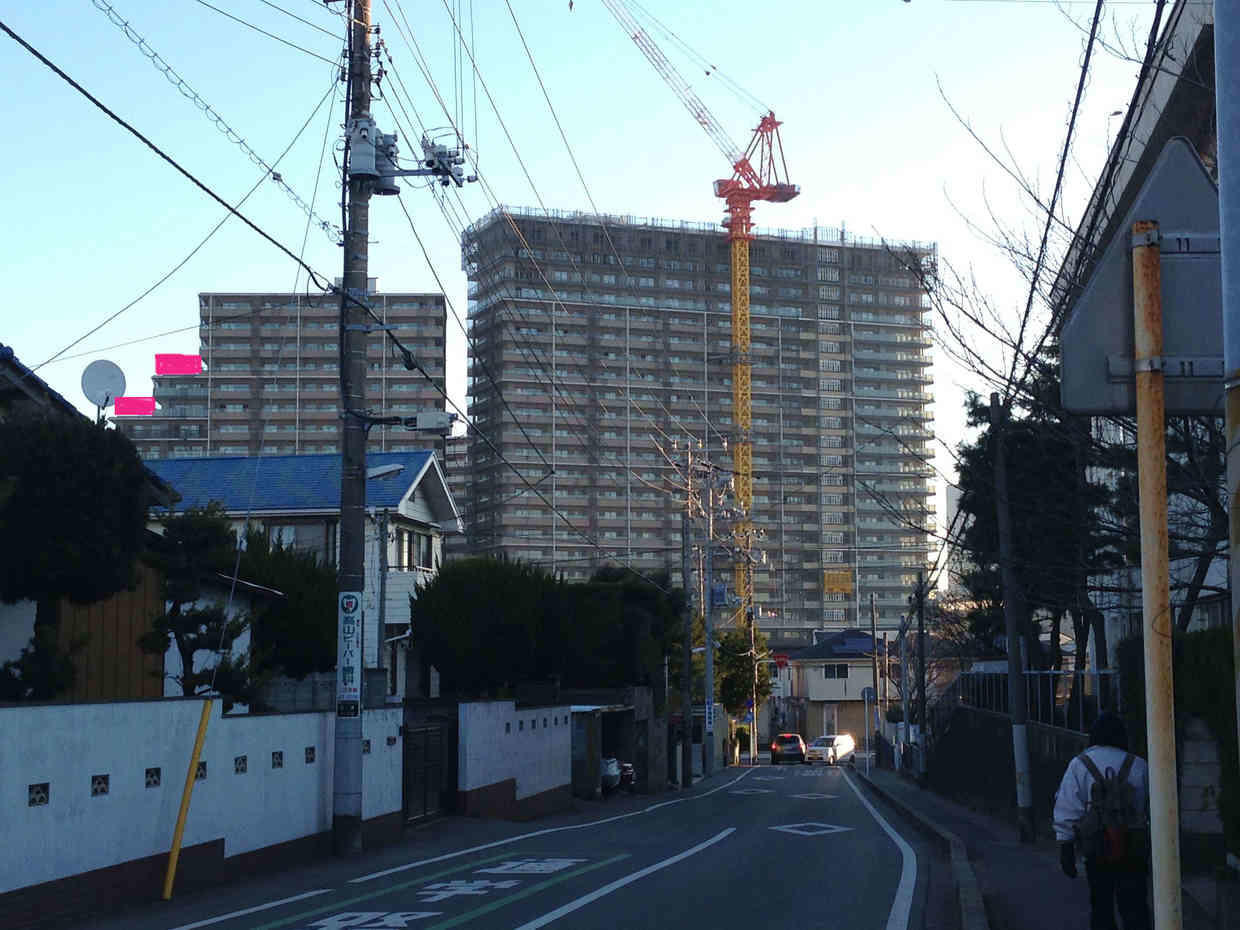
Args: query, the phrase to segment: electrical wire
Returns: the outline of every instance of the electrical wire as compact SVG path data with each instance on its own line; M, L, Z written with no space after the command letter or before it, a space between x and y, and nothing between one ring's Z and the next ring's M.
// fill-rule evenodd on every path
M241 214L236 212L257 190L294 147L319 111L335 91L335 79L313 111L297 132L293 139L271 166L264 165L264 173L234 207L224 204L229 210L212 228L179 262L131 301L47 359L31 369L32 373L55 361L81 357L77 355L61 359L67 351L76 346L117 319L152 293L179 271L207 244L232 216ZM196 326L161 334L165 335L197 328ZM113 348L119 348L131 343L123 343ZM157 337L147 337L137 342Z
M199 4L227 18L280 43L329 64L336 64L336 62L321 55L265 30L256 25L223 10L209 3L205 0L194 0Z
M339 36L335 33L319 25L296 14L289 10L274 3L269 0L258 0L263 4L284 14L338 41Z
M160 73L184 96L192 102L227 139L235 144L257 165L266 169L274 181L297 206L309 217L313 217L322 230L336 243L340 243L340 230L325 220L318 217L310 207L282 177L224 120L216 110L175 71L123 17L105 0L92 0L93 5L99 10L134 44Z

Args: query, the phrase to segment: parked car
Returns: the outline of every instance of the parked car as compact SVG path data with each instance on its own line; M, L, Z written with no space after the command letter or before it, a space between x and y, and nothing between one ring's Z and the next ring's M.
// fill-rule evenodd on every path
M809 762L821 761L830 765L838 764L844 760L855 760L855 742L850 734L846 733L821 736L813 740L809 746L807 756Z
M773 765L785 760L794 760L801 763L807 762L807 748L805 742L799 734L789 733L781 733L771 742L771 761Z

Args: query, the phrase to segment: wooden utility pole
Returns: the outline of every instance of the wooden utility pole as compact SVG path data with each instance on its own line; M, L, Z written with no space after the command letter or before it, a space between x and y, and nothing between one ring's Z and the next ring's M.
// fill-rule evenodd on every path
M361 602L364 586L364 555L367 427L364 419L365 407L367 325L368 225L372 178L350 172L348 184L348 220L344 240L344 260L339 339L341 347L342 444L337 680L337 709L334 743L332 842L337 856L356 856L362 852L362 683L363 655ZM347 139L361 123L369 124L372 143L374 128L370 121L371 95L370 0L353 0L349 26L348 94L349 100Z
M1032 843L1034 839L1031 772L1027 736L1027 705L1024 672L1021 660L1021 636L1026 620L1026 612L1023 589L1013 564L1012 534L1004 438L1004 416L997 391L990 394L990 422L996 496L996 512L1008 659L1008 700L1012 729L1019 835L1022 842Z

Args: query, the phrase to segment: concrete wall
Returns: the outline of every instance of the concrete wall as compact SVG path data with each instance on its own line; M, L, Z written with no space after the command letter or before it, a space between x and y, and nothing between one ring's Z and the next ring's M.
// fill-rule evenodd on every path
M0 801L6 842L0 844L0 912L7 892L168 852L202 705L201 700L161 700L0 708ZM218 700L214 705L201 758L206 764L206 779L196 781L184 838L185 848L218 841L225 859L325 833L331 826L334 715L322 713L222 717ZM400 816L402 794L401 709L366 712L363 722L363 735L371 744L363 763L364 785L363 816L366 821ZM46 804L31 804L32 785L48 784ZM273 752L282 753L282 766L273 768ZM107 776L106 794L98 777Z
M571 746L572 722L569 706L555 706L519 708L511 701L480 701L460 704L458 711L458 801L460 812L480 816L521 817L537 815L566 807L569 801L572 772Z

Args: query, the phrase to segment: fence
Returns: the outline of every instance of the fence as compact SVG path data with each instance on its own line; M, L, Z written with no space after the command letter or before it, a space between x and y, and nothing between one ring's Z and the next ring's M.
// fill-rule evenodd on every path
M1101 712L1119 710L1119 674L1114 670L1084 671L1026 670L1025 675L1026 708L1029 721L1086 733ZM1008 677L1007 673L986 673L968 672L960 675L939 703L945 709L956 704L1004 714L1009 714Z

